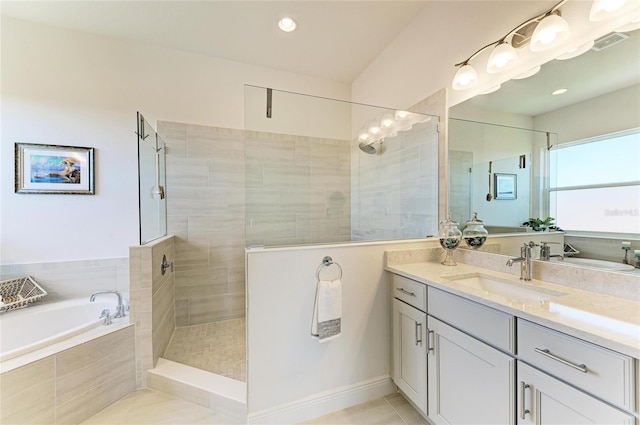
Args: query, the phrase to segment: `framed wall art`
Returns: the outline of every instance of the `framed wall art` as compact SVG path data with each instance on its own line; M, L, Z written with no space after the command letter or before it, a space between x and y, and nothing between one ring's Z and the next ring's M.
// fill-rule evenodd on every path
M91 195L95 194L94 186L94 148L68 146L15 143L15 193L48 194L80 194Z
M515 200L517 197L517 174L510 174L494 173L494 198L497 200Z

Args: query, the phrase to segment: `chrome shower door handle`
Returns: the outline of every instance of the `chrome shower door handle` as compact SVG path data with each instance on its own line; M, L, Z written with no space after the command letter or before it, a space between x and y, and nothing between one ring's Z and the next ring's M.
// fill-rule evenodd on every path
M172 273L174 271L174 267L173 262L167 262L166 254L164 255L163 256L161 266L161 274L163 275L165 274L167 269L170 268Z

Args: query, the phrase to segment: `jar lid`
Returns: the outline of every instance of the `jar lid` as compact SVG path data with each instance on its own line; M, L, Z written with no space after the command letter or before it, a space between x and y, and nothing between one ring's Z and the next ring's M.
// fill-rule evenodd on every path
M450 213L447 214L447 219L443 221L440 222L440 225L443 226L458 226L459 223L452 219Z
M483 225L483 221L477 218L477 212L474 212L473 215L472 219L469 220L465 223L470 224L472 224Z

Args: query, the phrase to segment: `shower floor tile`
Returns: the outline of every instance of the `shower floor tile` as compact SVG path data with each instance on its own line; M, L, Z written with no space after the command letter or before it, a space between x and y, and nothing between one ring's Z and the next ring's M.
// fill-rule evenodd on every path
M163 358L241 381L246 383L246 322L245 318L234 319L184 327L176 328Z

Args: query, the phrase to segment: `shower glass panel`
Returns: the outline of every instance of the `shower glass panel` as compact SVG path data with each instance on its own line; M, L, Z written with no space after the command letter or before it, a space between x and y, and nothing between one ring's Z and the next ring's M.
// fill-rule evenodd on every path
M463 225L477 212L479 218L483 220L490 233L504 233L527 230L521 225L533 217L545 218L551 214L549 210L549 168L547 148L555 143L557 134L481 122L450 118L449 123L449 208L454 219ZM505 187L513 189L513 193L508 194L503 191Z
M245 86L246 236L247 245L279 246L358 241L422 238L436 232L438 219L438 117L252 86Z
M140 245L144 244L161 237L166 236L167 223L165 185L166 175L165 152L165 144L153 128L144 118L142 114L138 113L137 125L138 145L139 211L140 229L139 227Z

